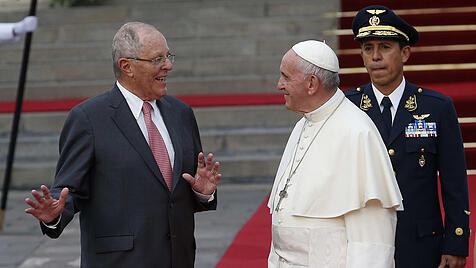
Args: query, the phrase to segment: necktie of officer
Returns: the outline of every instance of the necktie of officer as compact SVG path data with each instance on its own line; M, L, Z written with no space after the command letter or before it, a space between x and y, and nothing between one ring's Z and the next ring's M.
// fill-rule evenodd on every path
M151 114L152 106L148 102L144 102L142 109L147 130L149 139L149 143L151 150L158 165L161 173L170 191L172 190L172 170L169 157L165 143L156 126L153 122L151 118Z
M392 125L392 118L390 109L392 106L391 100L390 100L388 96L385 96L381 102L381 105L385 106L382 112L383 121L386 129L386 137L388 138L390 134L390 132Z

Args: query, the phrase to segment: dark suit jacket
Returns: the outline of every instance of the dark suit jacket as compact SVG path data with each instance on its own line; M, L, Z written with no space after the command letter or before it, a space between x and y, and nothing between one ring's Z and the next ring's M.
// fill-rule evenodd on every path
M404 211L397 213L398 219L396 235L396 267L437 267L440 261L441 254L468 256L469 226L469 210L468 191L465 160L461 134L454 105L450 98L440 93L430 90L420 88L407 82L402 98L398 107L389 138L383 138L389 152L403 198ZM345 92L346 96L369 115L381 133L384 133L384 126L380 109L370 83L359 88L351 89ZM429 114L425 123L436 122L437 137L405 137L405 127L416 121L413 115L422 115ZM439 203L437 171L440 178L442 198L445 212L445 221L443 226ZM362 101L367 95L370 100L371 107L366 106ZM415 97L416 102L408 101L410 97Z
M181 176L184 172L194 175L196 170L198 153L202 150L198 128L191 108L177 99L169 96L162 97L157 103L172 141L175 153L175 163L173 169L173 191L169 191L156 163L152 153L127 103L117 87L112 90L84 102L72 109L66 121L60 137L60 157L52 190L53 196L58 197L62 187L68 187L70 191L64 211L57 229L53 230L42 226L42 231L53 239L58 237L76 212L80 212L81 242L81 267L193 267L196 247L194 236L194 212L216 208L216 199L209 203L200 203L190 186Z

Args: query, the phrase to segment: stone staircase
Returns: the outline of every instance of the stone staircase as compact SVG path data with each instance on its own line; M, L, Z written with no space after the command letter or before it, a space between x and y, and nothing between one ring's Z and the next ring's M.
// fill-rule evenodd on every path
M308 39L323 39L336 49L338 41L334 35L324 35L326 30L338 28L337 17L326 14L339 10L338 3L330 3L319 0L298 0L294 1L274 0L244 0L240 1L218 0L146 1L106 0L102 6L65 8L49 8L43 5L38 8L39 29L34 33L25 99L34 100L74 99L91 97L110 89L114 81L111 60L111 41L114 34L123 23L129 21L142 21L155 25L166 36L170 48L177 56L174 68L167 81L170 95L188 95L266 93L277 92L275 87L279 74L279 66L282 55L296 42ZM281 106L272 106L239 106L198 108L194 109L200 128L204 152L215 152L216 159L222 162L223 182L271 182L289 133L298 116ZM17 188L34 187L42 183L51 184L58 155L58 135L67 112L47 112L43 113L26 113L22 115L20 134L17 147L12 186ZM22 51L22 42L0 43L0 101L11 101L15 99ZM12 114L0 114L0 173L2 177L8 145L8 132L11 126ZM15 21L21 19L27 12L1 7L0 12L0 21Z

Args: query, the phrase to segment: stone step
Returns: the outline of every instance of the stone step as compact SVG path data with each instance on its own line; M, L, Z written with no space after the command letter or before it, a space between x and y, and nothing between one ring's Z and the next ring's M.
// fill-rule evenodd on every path
M40 20L41 25L56 25L59 21L64 25L69 24L96 23L126 21L135 21L133 20L146 21L156 20L163 21L176 20L181 18L192 19L214 18L219 19L243 18L291 16L315 16L337 10L334 6L327 3L323 5L324 1L308 0L296 0L291 2L283 0L265 1L260 1L250 0L237 2L230 0L196 1L172 1L127 1L120 3L113 3L116 1L107 1L103 5L93 6L74 7L70 8L58 6L54 8L50 8L43 4L39 5L37 13ZM6 7L0 1L0 17L1 21L16 21L22 18L28 9L28 5L23 9L10 9Z
M281 56L298 41L315 38L315 34L309 32L308 34L296 35L277 36L272 38L257 36L245 38L200 38L194 39L172 38L167 39L169 47L176 56L176 63L184 59L195 58L241 57L248 57L252 58L262 56ZM30 62L40 64L55 64L56 62L75 61L102 61L111 62L111 49L109 41L96 42L64 43L38 43L34 38L30 54ZM23 52L23 44L19 41L3 47L0 51L0 65L9 64L17 64L21 63Z
M285 109L284 105L266 105L264 106L238 106L218 107L194 108L194 112L201 131L219 131L227 129L254 128L276 128L293 126L301 117L296 114ZM36 113L22 113L18 131L24 135L37 136L55 134L60 133L68 112L40 112ZM10 133L13 114L0 114L0 137L5 137Z
M335 28L336 24L336 20L323 17L324 16L306 17L297 16L295 17L274 17L266 18L260 17L250 20L245 18L215 19L214 18L195 20L186 19L186 18L170 21L162 22L154 20L147 21L154 25L168 38L185 38L192 39L196 38L219 37L225 38L232 37L246 37L267 36L269 37L285 35L297 35L314 33L316 39L335 39L335 36L328 35L324 35L324 30ZM126 20L121 20L115 23L92 23L49 25L38 28L34 35L35 42L46 43L100 42L99 41L111 42L115 33Z
M249 182L266 182L271 183L277 170L282 153L251 153L237 156L217 155L213 158L221 163L220 171L223 175L222 180L223 183ZM19 189L38 188L40 184L51 185L53 181L56 167L56 161L48 161L40 162L37 161L29 163L15 163L12 170L12 174L11 189ZM5 173L5 164L0 167L0 177L2 181Z
M224 180L233 180L228 182L265 180L269 182L276 171L279 160L290 132L289 127L279 129L259 130L216 131L202 133L202 142L204 153L213 152L216 160L221 162L221 171L224 176ZM56 165L58 158L58 135L38 137L19 137L15 155L15 160L12 172L12 188L32 188L42 184L50 184L55 172ZM1 138L0 143L0 172L4 175L9 138Z
M272 75L250 75L230 76L226 75L222 76L194 77L183 77L175 78L172 73L168 80L168 95L191 95L224 94L270 93L278 93L276 86L279 77L279 73ZM114 84L114 80L92 80L70 81L49 81L27 82L24 94L24 100L50 100L73 99L80 99L87 98L98 95L112 88ZM0 101L14 101L16 98L18 82L0 83Z
M279 68L281 60L281 56L261 56L257 57L231 57L192 59L193 58L183 59L174 63L173 70L168 74L172 77L178 78L232 75L258 75L279 74ZM67 81L90 80L102 80L109 79L113 81L115 80L112 69L112 63L109 61L99 61L89 60L91 61L57 62L50 64L37 63L33 61L29 63L28 72L28 81L34 82L49 81ZM17 82L20 66L16 68L6 65L0 65L0 76L3 82Z
M247 128L220 130L207 130L201 131L201 136L202 146L205 153L210 152L221 155L233 155L237 156L245 153L282 152L291 131L291 127L281 127L277 128ZM17 139L15 151L15 162L25 164L34 162L57 161L59 154L58 141L59 143L59 134L53 133L49 135L33 136L20 135ZM9 137L2 137L0 140L0 165L6 161L10 139Z
M59 139L59 135L55 133L47 136L46 135L34 137L28 137L21 135L17 138L17 143L15 149L15 163L20 163L24 165L31 163L39 162L43 162L47 161L54 162L58 160L59 152L58 145ZM8 137L0 138L0 165L4 166L7 158L9 146L10 138Z

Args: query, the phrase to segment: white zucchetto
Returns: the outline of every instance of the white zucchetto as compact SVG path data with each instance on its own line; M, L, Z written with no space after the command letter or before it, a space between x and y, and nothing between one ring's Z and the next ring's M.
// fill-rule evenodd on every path
M306 40L308 41L303 41L294 45L292 49L296 54L305 60L321 68L328 70L332 72L339 72L339 64L338 59L334 51L327 45L323 42L314 40Z

